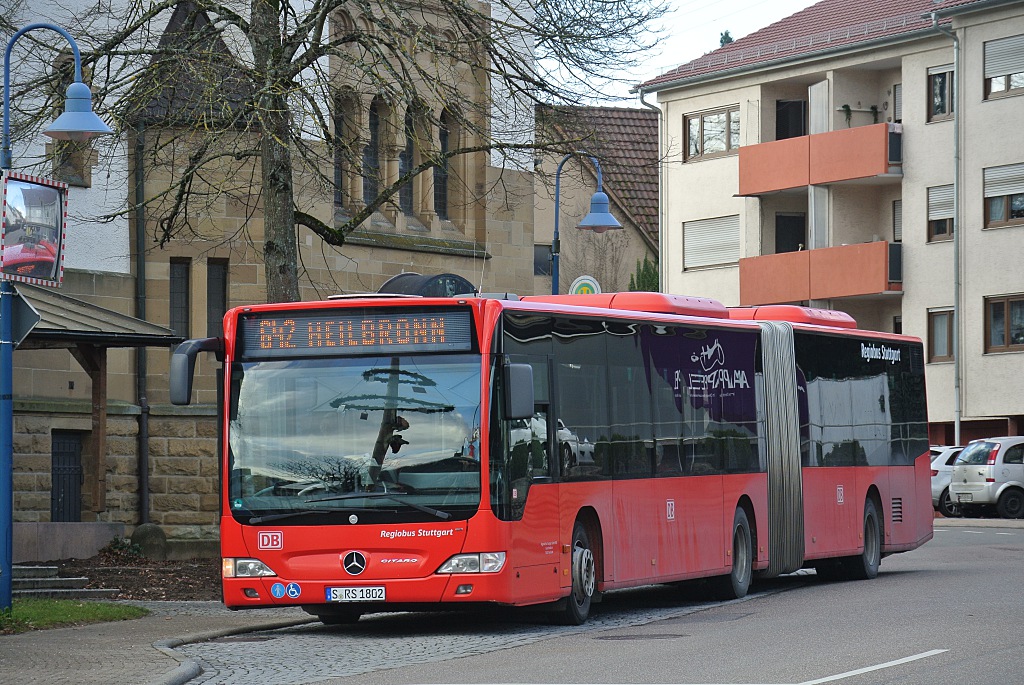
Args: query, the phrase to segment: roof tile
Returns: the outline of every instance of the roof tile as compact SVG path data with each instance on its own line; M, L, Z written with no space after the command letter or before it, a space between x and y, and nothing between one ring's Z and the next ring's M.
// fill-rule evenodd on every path
M752 67L771 62L808 56L828 50L916 32L930 28L932 22L925 14L984 2L984 0L946 0L938 3L933 0L862 0L858 3L847 0L823 0L803 10L641 84L640 88L647 91L660 90L659 86L683 80L709 77L720 72Z

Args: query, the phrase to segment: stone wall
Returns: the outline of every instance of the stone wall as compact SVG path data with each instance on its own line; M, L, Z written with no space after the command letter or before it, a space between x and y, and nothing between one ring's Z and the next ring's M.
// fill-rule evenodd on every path
M113 403L108 409L107 434L107 453L99 468L91 468L95 461L89 430L91 423L88 403L17 401L15 405L14 436L14 520L19 523L51 523L52 443L54 430L70 431L81 436L83 473L81 521L123 524L128 532L141 521L139 486L139 406ZM170 540L215 541L218 537L219 483L216 450L217 425L213 407L175 407L161 405L151 408L148 439L149 521L161 526ZM96 495L102 487L106 501L101 506Z

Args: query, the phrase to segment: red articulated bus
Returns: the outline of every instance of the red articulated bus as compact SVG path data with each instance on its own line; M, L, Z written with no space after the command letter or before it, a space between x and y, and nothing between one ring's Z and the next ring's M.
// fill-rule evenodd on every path
M365 613L482 605L548 605L565 623L582 624L603 591L705 577L717 597L742 598L753 580L810 568L829 578L873 578L886 555L916 548L933 536L922 345L916 338L859 330L844 313L791 306L730 309L713 300L635 292L579 296L343 297L324 301L239 307L225 314L223 338L186 341L171 358L171 398L177 405L189 403L195 359L200 351L215 351L223 362L221 536L224 602L232 609L299 605L325 623L351 622Z

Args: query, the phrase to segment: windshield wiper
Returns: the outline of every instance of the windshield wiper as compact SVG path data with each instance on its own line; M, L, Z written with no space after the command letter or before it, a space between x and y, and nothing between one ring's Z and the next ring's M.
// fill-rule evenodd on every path
M347 511L349 509L339 508L312 508L282 513L259 516L252 516L249 520L250 525L308 515L322 513L335 513Z
M322 497L317 499L305 500L306 503L318 502L339 501L351 499L366 498L381 498L390 500L436 517L443 520L451 519L451 514L446 512L416 503L396 495L384 492L372 492L370 493L351 493L339 495Z

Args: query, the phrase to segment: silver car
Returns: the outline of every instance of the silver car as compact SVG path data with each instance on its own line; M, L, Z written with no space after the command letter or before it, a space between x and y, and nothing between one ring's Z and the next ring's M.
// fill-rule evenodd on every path
M972 441L960 454L954 464L949 490L951 500L959 505L964 516L976 516L993 506L1002 518L1024 518L1024 436L1010 436Z
M958 504L950 499L949 486L955 460L964 448L960 446L932 446L930 450L931 456L931 484L933 508L945 517L956 517L960 515Z

